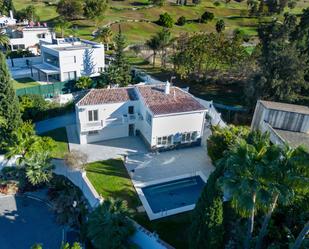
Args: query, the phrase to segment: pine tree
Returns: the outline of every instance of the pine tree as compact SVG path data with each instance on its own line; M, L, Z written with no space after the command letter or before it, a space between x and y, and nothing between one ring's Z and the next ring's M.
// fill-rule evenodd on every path
M127 61L124 52L125 47L126 43L125 38L120 29L119 27L119 31L114 40L115 42L115 59L111 64L107 70L106 79L108 84L116 84L120 86L126 86L131 83L132 79L132 77L130 71L130 66Z
M5 56L0 51L0 116L6 120L6 126L0 126L0 145L3 146L3 143L8 141L10 135L21 123L21 117L17 97L16 97L11 78L6 62Z
M224 234L223 219L223 206L222 193L216 183L218 178L223 174L223 166L218 166L215 171L211 174L196 206L192 216L192 223L190 229L190 236L189 241L191 249L210 249L214 248L218 249L223 248L223 238Z

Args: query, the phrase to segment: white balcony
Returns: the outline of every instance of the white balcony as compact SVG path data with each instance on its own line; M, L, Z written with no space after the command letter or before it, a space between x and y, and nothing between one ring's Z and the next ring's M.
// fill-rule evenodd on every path
M98 130L102 129L103 127L103 122L102 120L100 121L89 122L81 124L81 132L91 131Z
M138 121L143 120L143 118L141 114L139 113L136 113L132 114L126 114L122 116L123 123L127 123L132 124L137 122Z

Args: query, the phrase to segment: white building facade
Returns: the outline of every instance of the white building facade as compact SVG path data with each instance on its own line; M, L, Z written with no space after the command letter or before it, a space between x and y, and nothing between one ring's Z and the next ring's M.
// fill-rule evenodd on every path
M140 136L151 150L164 150L174 148L200 145L203 134L206 109L190 94L176 87L170 87L168 82L167 85L148 86L137 86L125 88L103 89L91 89L76 105L76 120L80 143L83 144L136 135Z
M105 64L104 53L104 46L101 44L89 41L77 39L78 38L67 38L63 39L53 39L51 43L41 42L41 51L42 63L33 65L31 71L31 76L36 80L49 82L56 81L66 81L75 80L82 76L87 76L92 77L100 75L100 73L104 71Z
M51 43L53 38L55 38L55 34L51 29L46 26L46 24L42 25L38 23L38 24L34 25L18 26L10 26L6 28L6 33L8 36L10 41L9 46L12 51L21 50L30 50L33 54L38 55L40 52L40 41Z
M14 25L16 24L16 19L14 19L13 14L12 10L11 12L10 10L10 15L9 17L4 15L0 15L0 28L1 28Z

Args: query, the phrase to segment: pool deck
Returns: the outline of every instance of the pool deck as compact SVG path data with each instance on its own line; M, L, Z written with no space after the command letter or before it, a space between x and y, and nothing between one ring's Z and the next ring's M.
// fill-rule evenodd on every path
M134 186L150 219L156 219L170 215L194 209L194 205L192 205L179 208L176 210L170 210L158 215L153 214L147 201L141 189L143 187L155 184L198 175L206 182L210 174L214 169L210 159L207 154L207 149L204 141L202 146L176 150L159 153L152 153L129 155L125 164L131 178ZM206 141L206 137L211 133L207 133L204 138Z

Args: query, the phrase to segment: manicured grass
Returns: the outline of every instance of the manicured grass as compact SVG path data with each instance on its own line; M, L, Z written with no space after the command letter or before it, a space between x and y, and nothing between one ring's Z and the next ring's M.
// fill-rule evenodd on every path
M56 147L52 155L55 158L63 159L65 154L69 151L67 135L65 127L64 127L49 131L45 133L41 134L41 136L45 136L50 137L56 142Z
M148 4L148 0L125 0L123 1L109 1L109 8L104 14L105 18L100 25L104 25L117 20L123 20L124 22L120 24L122 31L127 37L129 44L138 43L143 43L156 32L163 28L154 23L158 19L160 14L167 12L172 16L175 22L181 16L185 16L189 22L183 26L174 25L171 29L173 36L177 36L183 32L215 32L215 22L220 19L224 19L226 28L224 32L231 34L237 28L242 29L247 34L251 36L257 35L257 30L258 19L253 17L248 16L247 4L246 1L241 2L233 1L226 4L222 1L218 7L214 5L215 0L207 0L203 1L198 5L179 6L172 2L167 1L164 6L160 7L156 6L149 9L142 8ZM31 4L35 6L41 21L48 21L52 23L57 16L55 4L47 4L42 1L22 0L13 0L17 10L24 8ZM95 29L95 21L84 19L72 21L72 26L77 27L78 36L85 39L93 39L92 33ZM197 22L199 18L206 10L213 12L215 16L214 20L205 24ZM286 10L295 13L301 13L302 9L309 4L303 0L298 2L297 7L292 10L288 9ZM128 20L146 20L152 23L138 22L128 22ZM118 24L114 24L111 29L118 31ZM262 20L269 20L269 17L263 17ZM282 15L275 17L282 18ZM56 0L50 3L56 3Z
M97 192L105 198L111 197L112 198L119 198L127 201L130 208L135 209L140 203L137 195L130 179L123 163L122 159L110 159L110 160L94 162L88 164L86 168L87 176L93 185Z
M161 219L154 221L150 221L145 213L137 213L136 207L141 205L140 201L129 177L122 160L118 159L111 159L104 161L100 161L88 164L86 168L88 178L96 190L100 194L105 198L111 197L118 198L128 201L129 207L134 210L133 217L137 222L149 230L158 233L161 238L173 246L178 249L184 249L188 248L188 231L190 224L190 213L185 213Z
M31 87L39 85L39 83L30 78L20 78L22 79L17 79L13 80L13 85L14 89L19 89Z

